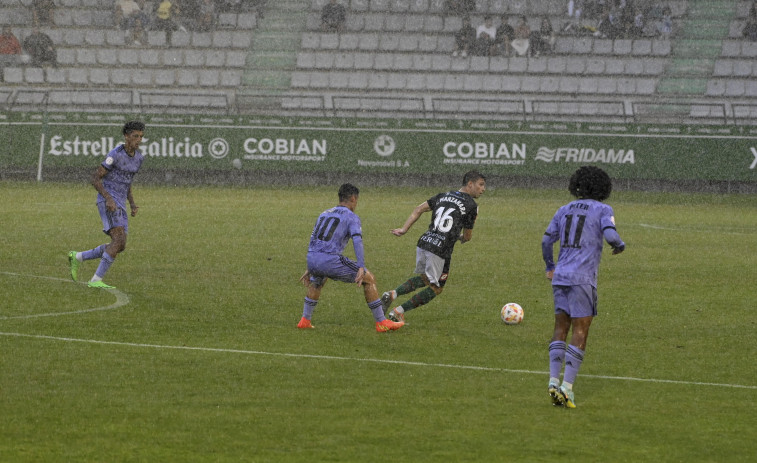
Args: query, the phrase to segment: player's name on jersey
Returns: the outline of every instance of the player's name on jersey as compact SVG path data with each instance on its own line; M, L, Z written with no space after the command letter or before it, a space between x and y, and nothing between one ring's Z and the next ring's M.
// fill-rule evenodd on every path
M466 212L466 208L464 202L460 200L460 199L453 196L445 196L438 201L441 202L449 202L455 204L460 210L464 216Z

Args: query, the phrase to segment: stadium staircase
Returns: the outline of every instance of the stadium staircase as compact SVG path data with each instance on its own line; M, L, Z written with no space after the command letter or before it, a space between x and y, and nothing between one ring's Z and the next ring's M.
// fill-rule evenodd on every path
M731 0L689 0L687 13L676 31L671 50L671 58L657 89L658 96L705 96L708 80L712 75L716 59L720 56L722 48L722 39L728 36L730 20L735 16L736 4Z
M237 94L238 100L245 100L247 105L281 105L276 95L289 91L291 79L291 73L295 68L303 30L304 31L311 0L276 0L267 2L264 18L260 18L252 40L252 46L247 59L245 71L242 77L242 85Z

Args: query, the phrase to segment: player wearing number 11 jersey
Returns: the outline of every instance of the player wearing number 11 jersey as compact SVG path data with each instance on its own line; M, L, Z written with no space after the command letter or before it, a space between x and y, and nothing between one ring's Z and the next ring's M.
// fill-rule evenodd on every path
M463 178L463 186L458 190L438 194L417 206L401 228L390 230L396 236L403 236L424 212L432 212L431 221L428 229L418 240L416 252L416 274L395 289L382 294L382 302L386 311L398 296L423 289L403 304L392 309L387 316L390 320L403 321L405 312L426 304L442 292L448 276L453 249L457 241L464 243L471 240L474 225L478 214L478 206L475 200L486 190L486 178L478 171L468 171Z
M360 218L354 212L358 202L359 189L348 183L341 186L338 193L339 201L338 205L325 211L319 215L311 234L307 257L307 270L300 279L307 288L302 317L297 327L301 329L313 328L311 321L313 312L319 300L322 289L328 278L349 283L353 282L363 288L365 299L376 321L376 331L381 332L399 329L403 324L386 319L379 296L374 276L365 266L361 224ZM341 255L351 238L357 262Z
M553 337L549 346L550 366L550 376L548 391L554 405L575 408L573 385L583 360L589 330L593 317L597 315L597 274L605 239L611 245L613 254L618 254L626 248L616 229L613 208L603 203L610 195L612 188L610 177L600 168L593 166L585 166L578 169L570 179L569 192L578 199L559 208L547 228L542 240L542 253L546 268L546 275L552 285L554 301L555 321ZM556 266L554 261L553 246L557 242L561 243ZM565 368L562 385L559 384L559 376L564 362ZM570 329L572 333L570 344L566 346L567 334Z

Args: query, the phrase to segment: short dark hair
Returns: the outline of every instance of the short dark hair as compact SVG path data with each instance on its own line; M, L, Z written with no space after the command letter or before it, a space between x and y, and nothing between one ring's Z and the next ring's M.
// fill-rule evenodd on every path
M463 178L462 185L464 186L468 184L470 182L475 182L479 180L480 179L486 180L485 176L479 172L474 170L472 170L465 173Z
M582 199L593 199L599 201L603 201L610 197L612 189L612 182L608 174L600 168L595 166L582 166L570 178L569 188L570 193L577 198Z
M145 124L140 121L133 120L126 123L123 127L122 132L124 136L134 131L145 131Z
M349 183L345 183L339 188L338 195L340 202L347 201L353 196L359 196L359 189L355 186Z

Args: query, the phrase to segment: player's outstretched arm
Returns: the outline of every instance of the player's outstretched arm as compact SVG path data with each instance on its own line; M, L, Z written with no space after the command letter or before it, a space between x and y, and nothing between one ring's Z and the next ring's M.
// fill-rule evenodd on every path
M414 209L406 221L402 228L390 230L391 233L396 236L401 236L405 234L420 217L424 213L430 211L430 206L426 200Z

